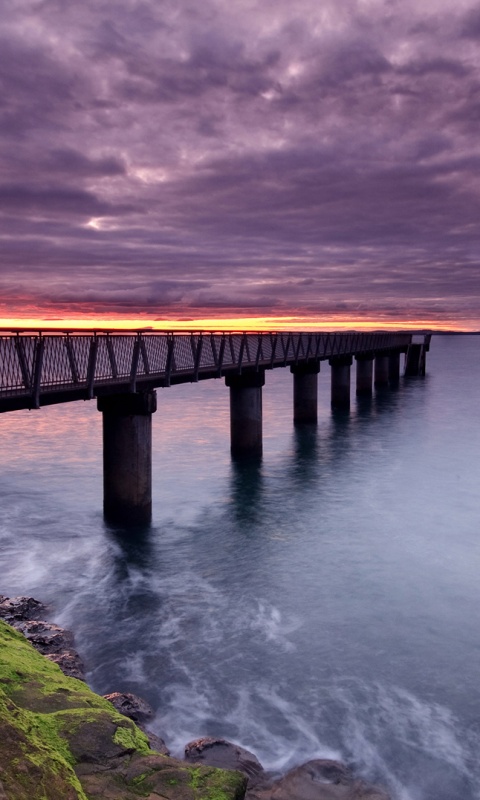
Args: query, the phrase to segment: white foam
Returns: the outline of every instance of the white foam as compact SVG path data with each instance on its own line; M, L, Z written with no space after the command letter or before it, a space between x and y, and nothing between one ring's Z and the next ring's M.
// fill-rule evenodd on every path
M250 626L252 630L258 631L267 641L275 644L281 647L287 651L293 651L295 648L294 644L287 639L288 635L298 629L301 624L299 618L292 614L288 615L283 614L278 608L264 601L259 600L257 610L251 609L251 615Z

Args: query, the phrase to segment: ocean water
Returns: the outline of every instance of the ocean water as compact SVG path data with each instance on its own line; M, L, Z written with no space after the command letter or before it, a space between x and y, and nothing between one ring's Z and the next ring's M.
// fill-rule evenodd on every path
M343 760L366 778L387 786L396 800L478 800L480 796L480 533L480 337L434 335L425 378L402 379L397 389L377 391L371 401L353 402L350 414L332 415L329 400L329 366L321 364L318 426L292 426L292 376L284 368L268 373L264 393L264 457L260 464L234 464L229 455L228 391L221 380L158 390L158 412L154 415L153 522L149 531L127 531L104 524L102 513L101 418L93 401L1 415L0 548L0 592L7 595L30 594L53 605L55 621L74 630L77 646L87 664L89 684L98 692L132 691L145 697L157 712L151 727L180 756L186 742L203 735L223 736L253 750L266 768L280 772L316 756Z

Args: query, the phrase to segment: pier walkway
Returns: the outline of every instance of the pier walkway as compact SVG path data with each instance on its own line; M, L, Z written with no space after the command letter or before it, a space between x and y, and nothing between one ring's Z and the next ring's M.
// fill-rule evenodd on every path
M210 332L183 333L70 331L58 332L8 331L0 331L0 413L74 401L95 399L103 417L104 508L107 519L114 521L148 522L151 515L151 418L157 407L156 389L177 384L223 377L230 390L231 451L234 456L260 456L262 451L262 390L267 370L289 366L293 376L293 416L295 424L317 422L318 376L322 360L331 366L331 406L336 409L348 409L350 402L350 369L355 358L357 395L372 395L372 387L393 386L400 380L400 354L405 354L405 375L425 374L425 355L429 348L430 335L406 333L312 333L268 332L264 333Z
M408 333L183 333L79 333L0 333L0 412L83 399L110 394L129 393L177 384L280 367L306 365L329 359L368 356L374 357L395 352L407 352L413 336Z

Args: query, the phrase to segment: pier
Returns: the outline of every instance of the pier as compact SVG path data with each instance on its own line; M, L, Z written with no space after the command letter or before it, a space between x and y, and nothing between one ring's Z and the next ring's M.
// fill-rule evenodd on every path
M317 423L318 379L322 361L330 365L331 405L333 410L348 411L350 405L352 364L356 363L356 394L370 396L374 386L379 390L397 385L400 377L400 357L404 353L406 376L423 375L430 342L430 334L392 333L221 333L85 332L77 331L59 332L4 331L0 336L0 413L74 401L95 399L103 418L104 516L112 522L148 523L151 517L152 415L157 409L157 389L187 382L223 378L230 394L230 446L233 457L262 456L262 391L268 370L289 367L293 377L293 419L295 424Z

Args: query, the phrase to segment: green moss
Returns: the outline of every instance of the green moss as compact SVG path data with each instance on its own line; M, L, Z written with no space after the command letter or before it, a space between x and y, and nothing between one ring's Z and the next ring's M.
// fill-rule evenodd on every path
M144 772L134 777L131 781L132 785L137 785L143 782L149 778L152 773L152 770L148 770L150 771Z
M168 800L240 800L244 797L245 779L239 774L202 766L191 766L151 751L146 736L133 722L117 712L110 703L92 692L83 682L64 676L58 666L38 653L22 635L0 620L0 770L2 785L7 797L17 800L131 800L153 794Z
M29 733L34 735L37 741L38 741L51 752L60 757L62 761L73 767L75 764L75 760L71 753L67 743L59 734L58 720L51 716L29 712L25 712L31 721Z
M33 711L48 712L68 708L101 708L111 711L112 707L108 701L92 692L84 682L65 676L57 665L37 652L25 639L22 634L0 621L0 683L5 694L13 699L17 705Z
M125 718L122 718L122 723L115 732L113 739L114 743L122 747L127 750L131 750L146 755L152 753L149 745L147 736L133 724L127 727Z
M194 792L195 800L232 800L232 798L243 798L245 788L246 780L242 780L242 778L238 772L232 772L224 770L205 767L192 768L191 781L190 785Z
M65 741L60 737L54 720L39 714L18 708L0 691L0 738L2 742L0 764L4 789L7 794L16 800L49 800L54 798L88 800L73 769L73 759Z

